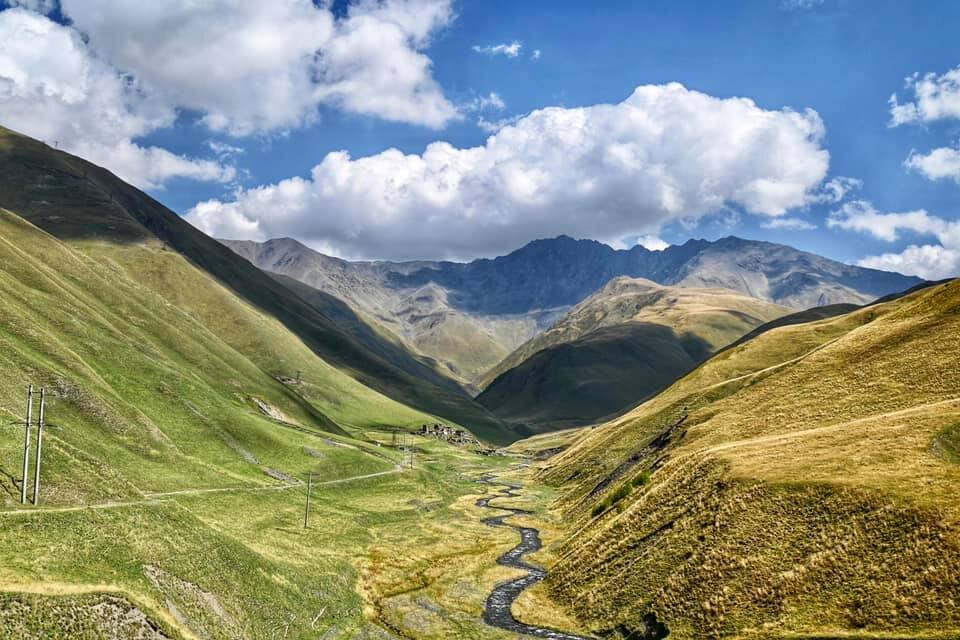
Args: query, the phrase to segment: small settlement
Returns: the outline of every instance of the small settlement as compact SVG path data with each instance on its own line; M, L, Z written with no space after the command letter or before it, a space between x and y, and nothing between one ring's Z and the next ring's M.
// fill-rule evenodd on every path
M423 424L418 432L420 436L432 437L450 442L459 445L480 445L479 441L468 432L462 429L456 429L441 423L436 423L431 425Z

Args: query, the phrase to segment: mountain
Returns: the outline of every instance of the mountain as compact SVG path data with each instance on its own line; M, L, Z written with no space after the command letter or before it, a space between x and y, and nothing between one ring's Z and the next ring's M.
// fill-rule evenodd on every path
M132 280L158 294L217 332L232 348L253 358L256 365L273 374L291 376L306 363L318 367L301 354L288 356L270 340L266 330L250 315L235 311L252 309L273 319L322 360L321 366L342 372L370 390L423 412L462 424L493 443L515 439L497 419L471 399L458 384L364 322L350 308L330 296L310 302L206 235L142 192L122 182L108 171L5 129L0 129L0 205L41 229L102 262L110 263ZM332 389L325 392L328 402L338 405L347 400ZM387 412L380 419L390 419Z
M833 317L770 328L742 344L721 352L663 392L615 420L586 431L568 449L547 461L538 478L562 491L556 507L574 534L551 551L559 558L544 586L556 600L571 607L591 632L616 637L663 637L663 624L673 637L937 637L960 626L960 610L954 598L960 587L960 505L955 498L960 476L960 375L955 365L960 349L960 281L950 281Z
M714 242L694 240L656 252L640 246L618 251L600 242L562 237L534 241L505 256L468 262L351 262L325 256L291 239L281 239L264 242L222 241L262 269L286 275L344 300L354 309L391 330L410 347L431 358L472 389L478 387L496 365L517 348L549 327L561 314L619 276L647 279L665 285L732 289L765 301L798 309L838 303L864 304L878 297L907 289L921 282L918 278L847 265L782 245L729 237Z
M294 278L309 286L342 299L360 314L388 329L410 348L435 361L442 370L470 388L492 367L502 360L515 348L547 326L558 313L550 310L532 309L520 313L492 314L461 309L453 299L455 292L428 279L409 286L397 280L425 269L431 270L455 267L455 263L411 262L405 263L373 262L349 262L317 253L293 239L277 239L262 243L225 240L221 241L262 269Z
M790 309L729 290L661 286L649 280L619 277L573 308L551 328L524 344L487 375L492 379L477 400L508 421L538 431L594 422L623 410L669 385L715 352L756 327L789 313Z

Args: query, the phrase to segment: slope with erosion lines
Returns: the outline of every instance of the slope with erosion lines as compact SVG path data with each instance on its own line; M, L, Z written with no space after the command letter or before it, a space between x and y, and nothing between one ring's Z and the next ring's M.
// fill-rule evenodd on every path
M540 479L567 489L558 507L577 524L546 586L595 630L642 630L644 614L653 613L679 638L731 636L757 628L769 635L948 637L960 631L960 508L955 498L960 486L960 468L944 453L960 419L960 281L953 281L833 318L773 329L717 356L629 414L594 429L547 462Z

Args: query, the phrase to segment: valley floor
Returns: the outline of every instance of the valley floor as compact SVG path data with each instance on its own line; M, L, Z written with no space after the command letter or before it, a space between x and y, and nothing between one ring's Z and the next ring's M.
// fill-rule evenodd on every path
M132 499L23 508L10 495L0 513L0 638L80 637L85 638L515 638L482 622L484 603L496 584L525 574L497 564L497 558L520 542L515 529L485 526L483 519L500 513L476 505L484 494L498 496L497 487L478 482L485 473L525 483L516 458L478 456L434 440L416 438L416 469L400 467L401 455L388 446L390 435L367 431L366 437L383 440L375 455L338 448L338 452L365 460L352 472L347 464L314 481L308 528L304 528L305 485L284 483L261 486L181 487L160 492L143 492ZM576 626L540 592L524 593L513 609L526 623L571 629ZM522 515L510 521L538 528L546 545L528 561L547 564L560 531L549 515ZM493 507L511 505L544 514L553 491L532 484L517 498L495 497Z

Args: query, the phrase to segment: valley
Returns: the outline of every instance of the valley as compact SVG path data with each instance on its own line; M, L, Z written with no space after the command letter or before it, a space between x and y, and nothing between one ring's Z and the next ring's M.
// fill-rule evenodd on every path
M0 638L313 639L498 638L707 638L750 637L947 638L960 634L960 519L955 498L960 479L959 281L928 282L841 265L784 247L731 238L659 251L624 251L568 238L534 242L505 257L466 263L353 263L328 259L290 241L222 246L108 171L3 129L0 150ZM45 389L46 410L39 505L21 504L26 385ZM493 346L466 369L463 363L482 333ZM796 312L812 298L834 304Z

